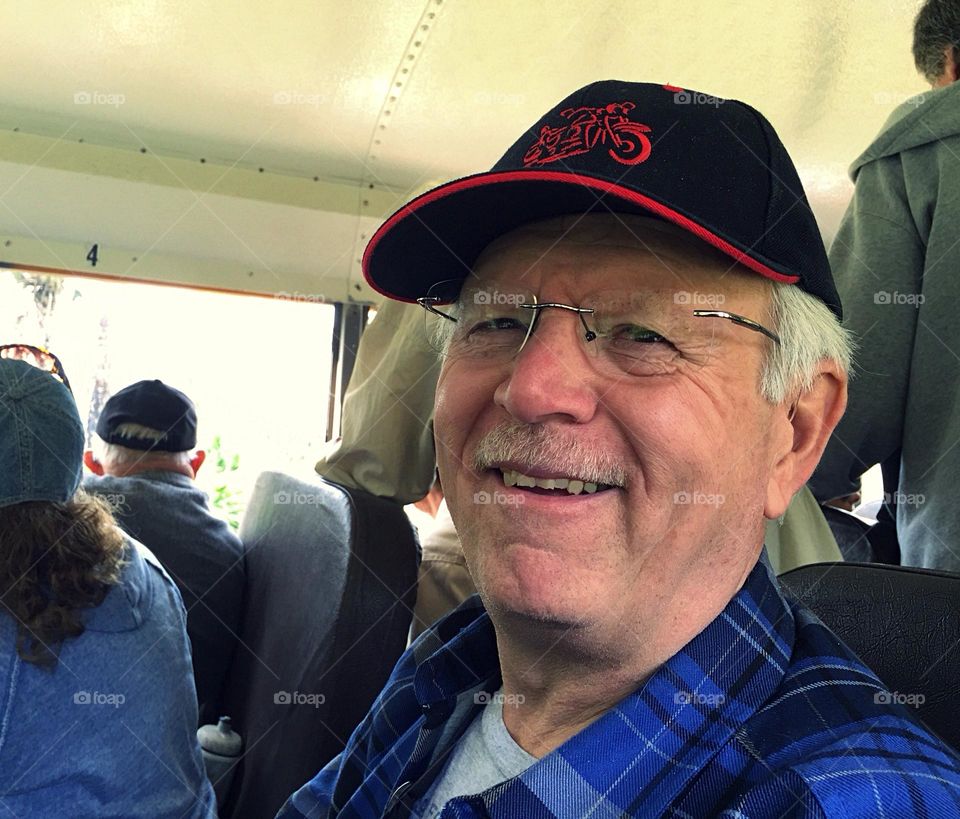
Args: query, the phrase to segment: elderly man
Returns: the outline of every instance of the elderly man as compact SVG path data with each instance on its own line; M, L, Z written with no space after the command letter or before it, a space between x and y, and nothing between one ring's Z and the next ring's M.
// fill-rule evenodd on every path
M661 86L607 81L574 92L523 135L491 172L450 183L415 200L385 223L366 252L365 272L380 291L431 309L444 355L436 402L435 426L441 479L479 593L414 643L343 753L291 798L282 817L714 817L954 815L960 802L960 761L902 708L886 705L882 683L807 610L783 599L763 553L764 521L780 516L809 475L844 407L849 352L823 246L790 159L767 121L749 106Z
M157 380L143 380L122 389L108 400L98 420L95 449L85 452L85 463L96 476L85 479L83 488L113 503L118 524L130 535L151 549L178 585L187 609L187 629L191 644L201 723L217 719L219 699L232 654L236 647L246 574L244 545L225 522L211 512L206 494L195 485L195 477L205 458L205 452L197 449L197 416L193 402L185 394Z

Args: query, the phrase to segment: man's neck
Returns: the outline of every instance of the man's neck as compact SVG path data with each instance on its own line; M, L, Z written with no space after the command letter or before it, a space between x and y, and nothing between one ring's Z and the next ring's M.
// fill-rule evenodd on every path
M123 466L113 467L109 471L105 470L105 474L114 477L132 477L147 472L166 472L184 475L191 479L195 479L195 473L189 464L173 463L166 461L157 461L145 460L135 464Z
M699 606L692 588L681 588L659 600L651 600L650 608L642 612L626 610L616 627L616 640L609 634L594 634L585 626L532 626L513 617L491 614L496 629L505 698L504 723L516 742L529 753L541 758L578 733L644 684L660 667L713 621L741 588L753 565L742 574L731 578L724 591L716 583L712 599L700 592ZM611 647L605 652L597 651L598 645Z
M504 723L519 745L530 754L542 757L579 732L643 684L675 651L665 647L656 652L649 643L645 650L635 645L632 650L603 657L592 654L584 643L590 637L585 633L561 632L544 640L511 639L512 629L498 628L498 645L503 678L505 701L514 704L504 707ZM632 636L638 632L631 628Z

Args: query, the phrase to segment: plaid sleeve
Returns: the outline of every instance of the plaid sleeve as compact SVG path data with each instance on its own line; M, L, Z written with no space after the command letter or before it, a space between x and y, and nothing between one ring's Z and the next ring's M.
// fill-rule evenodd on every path
M717 812L718 816L742 819L765 819L770 816L779 819L828 819L828 814L825 812L807 783L793 770L781 771L777 776L764 780L738 797L735 803Z

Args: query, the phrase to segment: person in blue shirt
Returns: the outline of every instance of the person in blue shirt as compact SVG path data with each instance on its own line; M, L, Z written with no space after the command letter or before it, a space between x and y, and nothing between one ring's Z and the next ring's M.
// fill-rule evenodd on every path
M783 598L764 551L764 522L777 519L810 475L845 406L850 349L823 244L793 164L769 123L749 105L670 86L604 80L575 91L527 130L490 171L448 183L412 201L384 223L367 247L363 269L374 288L392 298L419 302L431 315L431 337L443 356L434 417L439 471L478 594L427 631L409 649L342 753L288 799L279 817L506 819L606 817L944 817L960 815L960 758L918 722L865 666L800 603Z
M65 384L23 360L0 360L0 747L0 817L96 817L208 819L217 816L214 794L206 777L196 736L197 709L183 605L177 589L152 555L120 532L104 503L79 491L85 434L74 401Z

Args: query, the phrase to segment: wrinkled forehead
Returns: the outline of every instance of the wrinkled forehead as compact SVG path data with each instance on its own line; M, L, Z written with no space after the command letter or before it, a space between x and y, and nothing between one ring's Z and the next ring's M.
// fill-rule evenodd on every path
M709 285L725 290L765 290L766 282L757 275L731 261L729 257L686 231L664 220L633 215L604 213L564 216L530 223L498 238L483 251L474 267L474 281L490 280L538 288L561 276L575 277L583 286L601 278L603 286L641 286L667 290Z

